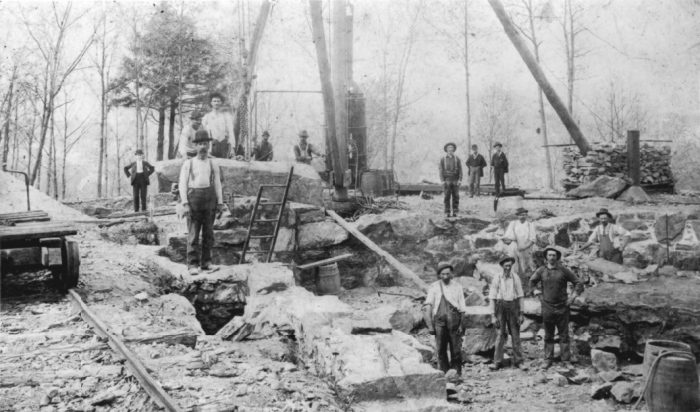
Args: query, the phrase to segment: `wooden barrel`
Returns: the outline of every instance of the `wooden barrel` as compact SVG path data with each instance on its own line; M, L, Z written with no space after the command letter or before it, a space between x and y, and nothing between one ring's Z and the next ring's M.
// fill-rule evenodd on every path
M644 396L650 412L697 412L700 408L700 400L698 374L694 356L690 353L680 352L676 354L662 354L657 363L649 372L649 382Z
M643 366L643 374L645 378L648 374L649 370L654 361L662 351L675 351L691 353L691 349L690 346L684 343L680 342L665 340L648 340L645 346Z
M362 173L360 187L364 196L385 196L390 194L393 187L393 174L391 170L380 170L376 169L374 170L368 170Z
M316 281L316 289L318 295L338 295L341 291L340 276L337 263L321 266L318 269L318 275Z

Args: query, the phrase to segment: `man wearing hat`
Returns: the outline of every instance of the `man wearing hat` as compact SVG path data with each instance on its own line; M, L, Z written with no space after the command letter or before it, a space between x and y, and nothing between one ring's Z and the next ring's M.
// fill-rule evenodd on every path
M201 128L202 122L202 115L200 111L194 110L190 115L190 124L188 127L184 127L181 133L178 145L179 145L179 152L182 158L191 158L197 155L197 148L193 141L196 133Z
M483 169L488 165L482 155L478 153L478 146L474 143L471 148L473 153L468 158L466 165L468 169L469 183L470 197L474 197L475 193L478 197L480 194L480 180L483 176Z
M583 251L594 243L599 243L598 256L602 258L619 264L623 263L622 253L630 238L630 233L622 227L613 223L613 217L607 209L601 208L596 214L600 224L594 229L586 243L580 247Z
M545 333L544 353L545 357L545 368L549 368L552 364L554 356L554 332L556 327L559 337L561 357L562 362L568 363L570 359L569 328L569 308L577 296L583 292L583 286L576 275L560 263L561 252L553 247L549 247L544 250L546 264L535 271L529 282L530 289L534 291L535 287L540 283L542 287L541 308ZM567 285L570 281L574 285L572 297L568 297Z
M437 273L439 280L430 286L424 305L424 318L431 334L435 334L438 363L439 370L446 372L452 368L461 374L461 340L460 327L462 315L467 311L462 286L457 282L451 282L454 268L449 262L440 262L437 267ZM448 359L448 345L449 347L449 362Z
M213 109L202 118L202 128L208 131L211 141L211 156L221 158L229 158L232 153L230 139L232 135L233 119L229 112L226 111L223 106L224 101L224 97L221 93L215 92L210 94L210 104Z
M198 130L195 135L194 142L197 148L197 156L185 161L181 169L179 179L179 188L184 216L188 218L187 259L189 274L194 275L198 274L198 269L207 270L211 269L211 248L214 241L213 226L215 219L216 213L223 211L223 200L219 166L209 156L209 151L211 138L206 130ZM196 249L199 244L200 231L201 233L201 256L199 256Z
M447 217L456 217L459 209L459 189L463 175L460 159L455 155L456 147L455 143L450 142L444 145L444 150L447 154L440 159L439 168L439 176L444 188L444 209Z
M508 167L508 161L506 155L502 151L502 145L500 142L496 142L493 147L497 150L493 155L491 161L491 166L493 170L495 181L495 195L498 196L505 190L505 182L504 175L509 172Z
M143 212L147 210L147 203L146 201L150 175L155 171L154 167L148 162L144 160L144 152L140 149L135 150L135 158L133 162L124 168L124 172L129 179L133 189L133 195L134 211L138 212L140 208Z
M259 161L273 161L273 148L269 140L269 136L270 136L268 131L263 131L262 136L262 140L254 149L254 160Z
M294 153L296 161L300 163L310 164L313 157L312 154L320 157L324 156L317 150L315 146L307 142L309 135L306 130L301 130L298 135L299 141L294 147Z
M506 257L499 262L504 271L492 279L489 292L489 305L492 322L499 331L495 343L494 361L490 368L496 370L502 367L504 347L509 332L512 340L514 366L524 369L520 340L520 326L523 322L524 294L520 277L513 270L515 259L511 257Z
M509 247L509 253L515 260L516 272L527 281L530 275L535 269L533 254L536 241L536 231L533 223L528 220L528 210L520 206L516 211L517 220L511 221L508 226L504 234L503 240Z

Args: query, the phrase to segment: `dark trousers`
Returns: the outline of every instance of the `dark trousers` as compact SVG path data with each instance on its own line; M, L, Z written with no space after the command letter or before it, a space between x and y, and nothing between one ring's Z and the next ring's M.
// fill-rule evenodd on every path
M462 361L461 360L461 341L460 328L461 318L458 316L440 316L439 314L435 317L434 324L437 350L438 366L441 371L446 372L450 369L454 369L461 374ZM448 359L448 346L449 348L449 362Z
M229 154L231 149L231 145L228 141L224 141L212 140L211 145L211 156L219 158L229 158Z
M495 192L496 196L500 195L501 193L505 191L505 171L502 169L494 168L495 184Z
M140 208L143 212L147 210L147 201L148 181L143 173L137 173L132 182L133 195L134 211L138 212Z
M446 179L444 186L444 207L445 213L450 213L450 209L453 213L457 213L459 209L459 186L457 180Z
M569 361L570 357L569 330L568 326L569 322L569 311L568 307L554 309L549 307L544 301L542 304L542 312L545 335L544 339L545 343L545 359L549 360L553 360L554 356L554 337L555 327L559 335L559 339L561 356L561 361Z
M500 324L499 332L496 338L495 344L494 363L499 364L503 362L504 347L509 333L511 337L513 349L513 360L516 366L522 362L523 358L521 349L520 334L520 324L519 320L520 314L520 306L517 300L512 301L496 300L495 305L496 315Z
M469 180L469 184L470 196L480 195L480 181L481 177L480 174L481 168L470 168Z
M199 189L190 189L188 192L188 200L190 211L190 216L188 220L187 253L188 266L204 266L211 263L211 249L214 242L213 225L215 220L216 206L216 195L213 187ZM199 257L198 250L200 231L202 240L201 245L201 260Z

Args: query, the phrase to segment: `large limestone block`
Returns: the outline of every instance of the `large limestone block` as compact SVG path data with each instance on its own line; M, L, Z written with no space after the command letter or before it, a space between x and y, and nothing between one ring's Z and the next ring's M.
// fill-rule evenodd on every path
M314 222L302 225L298 229L297 240L298 244L298 248L302 250L322 248L339 244L348 239L348 233L339 225L332 221L324 221L320 222Z
M678 213L659 215L654 225L654 232L657 240L661 243L666 243L675 241L680 237L684 230L687 216L681 212L676 212Z
M696 250L700 249L700 220L688 220L686 222L684 230L683 230L681 239L676 245L676 250Z
M468 306L467 311L463 314L462 319L462 327L466 328L470 328L487 327L491 322L491 309L487 306Z
M675 190L680 193L691 193L700 191L700 168L697 167L698 163L697 154L700 153L700 139L696 134L689 133L682 136L674 137L674 148L671 159L671 169L675 182Z
M591 182L580 186L567 192L567 196L579 198L595 197L614 198L623 191L628 186L627 182L620 178L605 176L601 176Z
M228 159L215 159L222 171L223 192L244 196L257 196L258 189L261 184L285 184L287 175L291 166L294 165L294 173L288 199L296 202L311 204L319 206L323 206L322 195L323 183L318 174L311 166L297 163L277 162L247 162ZM158 162L154 164L158 181L159 192L166 192L171 190L171 185L178 181L183 158Z

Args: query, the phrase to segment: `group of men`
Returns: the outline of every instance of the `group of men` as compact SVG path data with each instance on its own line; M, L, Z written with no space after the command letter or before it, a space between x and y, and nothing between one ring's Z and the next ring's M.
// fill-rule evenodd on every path
M455 143L450 142L444 145L445 156L440 159L439 166L439 176L444 188L444 210L447 217L456 217L459 211L459 191L463 177L463 171L461 160L455 154L457 147ZM480 196L480 181L484 174L483 169L488 166L485 159L478 151L478 146L474 144L471 148L472 152L465 163L469 179L469 189L470 197ZM506 155L502 151L502 143L496 142L493 147L495 151L491 159L491 165L495 179L495 193L497 197L506 190L504 177L508 170L508 161Z
M501 272L489 280L488 297L492 323L497 330L492 371L503 367L504 347L509 334L512 340L513 365L522 369L528 368L524 363L520 340L520 328L524 319L524 296L538 294L537 290L541 291L541 309L544 331L544 367L549 368L554 360L555 330L559 337L561 361L568 365L571 359L569 328L569 307L583 290L583 284L573 272L561 263L562 252L554 247L547 247L543 250L545 264L535 269L533 255L536 244L536 235L533 223L528 220L528 210L519 207L516 212L517 218L508 225L502 240L510 246L508 256L500 260ZM460 328L463 314L467 312L463 291L460 283L452 281L454 268L449 262L440 262L437 267L438 280L430 286L424 305L425 320L431 334L435 334L438 367L445 372L452 368L461 375L461 344L462 332ZM599 247L598 256L622 264L622 254L630 235L624 228L613 223L613 215L603 207L596 214L599 223L581 249L597 243ZM569 296L567 289L569 283L573 285L573 294Z

